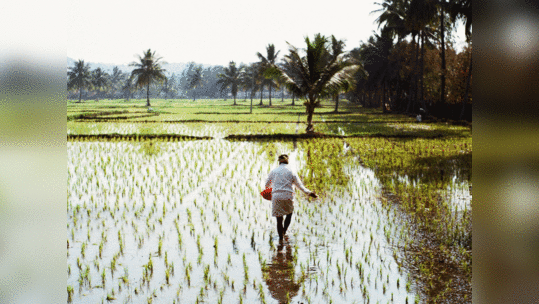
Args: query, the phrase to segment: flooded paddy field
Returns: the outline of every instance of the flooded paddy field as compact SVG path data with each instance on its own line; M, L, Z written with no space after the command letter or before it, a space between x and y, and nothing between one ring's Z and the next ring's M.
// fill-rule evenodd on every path
M373 171L354 161L345 162L341 170L346 179L339 185L317 185L309 183L309 145L300 145L295 151L288 145L269 145L262 143L205 140L170 142L68 142L68 189L67 234L68 300L74 303L99 303L113 300L118 303L278 303L410 303L424 301L421 290L402 262L401 249L407 241L407 225L397 209L383 202L380 182ZM296 195L295 209L287 239L280 245L271 213L271 202L264 200L260 195L266 175L277 165L275 152L291 154L290 164L302 177L307 186L322 194L319 199L309 199L299 191Z

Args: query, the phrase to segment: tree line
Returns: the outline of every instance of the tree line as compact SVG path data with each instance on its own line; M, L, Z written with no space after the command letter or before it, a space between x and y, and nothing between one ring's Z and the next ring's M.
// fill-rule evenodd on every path
M238 65L232 60L227 67L217 66L204 69L192 61L178 78L174 75L167 77L158 57L149 49L139 56L139 61L129 64L135 68L129 75L123 75L116 67L110 76L99 69L92 71L80 59L68 72L68 89L78 93L80 103L83 90L93 90L95 96L117 96L122 94L128 100L133 92L146 93L147 106L150 106L150 96L160 96L166 98L186 97L189 93L193 99L204 97L217 98L232 95L235 106L238 92L242 92L245 99L249 96L252 105L256 92L260 92L260 105L262 105L264 88L268 93L270 107L273 89L281 89L281 98L292 96L292 105L297 97L304 101L307 117L307 132L313 133L312 115L323 99L335 100L335 112L338 112L339 98L342 95L352 102L359 102L365 107L380 107L385 112L432 115L456 119L471 119L471 78L472 74L471 41L471 0L383 0L380 9L373 12L378 14L379 33L375 32L366 42L348 52L344 51L345 41L317 34L312 39L305 37L305 48L298 48L289 44L289 52L278 61L280 51L276 51L273 44L267 45L265 54L257 53L260 62ZM459 19L464 22L468 46L458 54L447 41Z
M147 50L139 58L139 62L134 62L129 65L134 66L134 70L128 73L122 71L119 67L115 66L110 74L99 67L92 70L89 65L82 60L75 61L74 66L68 68L67 74L68 90L68 99L86 100L113 99L124 99L128 102L130 99L151 98L175 99L220 98L227 99L229 95L235 98L240 94L245 100L251 95L260 97L261 106L264 98L270 98L275 87L269 79L265 79L258 63L238 66L233 62L227 67L217 65L204 68L201 63L189 62L186 68L179 74L167 74L160 61L151 50ZM154 73L149 82L145 81L146 76L142 75L146 69L150 73ZM289 93L281 90L281 100L291 97ZM235 82L234 77L241 76L241 84ZM151 69L151 62L158 64ZM249 79L253 78L254 82Z

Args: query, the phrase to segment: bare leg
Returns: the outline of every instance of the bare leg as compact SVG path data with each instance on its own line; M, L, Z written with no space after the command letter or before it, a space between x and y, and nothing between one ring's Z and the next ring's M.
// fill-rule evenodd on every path
M284 234L283 221L283 217L276 217L277 223L277 230L279 237L280 242L283 238Z
M292 214L291 212L290 214L286 215L285 222L284 221L284 226L283 235L285 235L288 228L291 222Z

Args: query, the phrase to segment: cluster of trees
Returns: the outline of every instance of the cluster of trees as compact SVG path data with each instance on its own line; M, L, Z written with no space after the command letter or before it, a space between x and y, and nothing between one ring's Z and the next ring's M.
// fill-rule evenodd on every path
M228 67L218 66L210 66L205 68L200 64L190 62L180 75L172 74L167 75L160 58L149 50L144 52L143 56L139 56L139 61L131 63L130 66L136 67L130 72L125 72L114 66L112 73L108 73L99 67L93 70L82 60L78 60L73 66L68 68L67 77L69 94L68 99L76 99L80 102L89 99L99 100L104 98L115 99L124 99L128 101L133 98L146 98L149 105L150 98L174 99L179 98L191 98L195 100L199 98L222 98L226 100L229 95L234 96L234 104L236 104L236 96L241 95L245 100L250 95L252 99L257 93L260 98L260 104L263 104L263 98L268 96L263 91L269 91L270 104L271 106L271 92L276 86L272 80L264 78L263 71L258 63L237 66L235 62L231 62ZM281 98L290 97L287 92L282 91ZM144 76L145 70L151 71L153 76ZM151 81L144 81L148 77Z
M346 94L348 100L360 102L366 107L383 107L384 111L390 110L407 113L429 113L435 116L456 119L471 119L471 98L472 60L471 46L472 0L384 0L379 6L377 22L381 31L372 36L358 48L351 51L351 55L362 63L368 75L367 79L358 75L355 88ZM464 22L468 46L458 54L447 41L459 20Z

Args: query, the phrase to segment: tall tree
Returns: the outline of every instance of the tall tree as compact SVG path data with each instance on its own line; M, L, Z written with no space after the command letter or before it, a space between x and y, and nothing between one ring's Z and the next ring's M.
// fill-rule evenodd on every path
M331 96L337 91L345 91L352 88L354 83L354 75L361 67L359 63L348 57L340 50L333 50L328 38L320 34L316 34L311 42L308 36L305 39L306 47L303 56L297 48L289 44L289 54L285 56L283 68L273 63L266 71L266 75L275 78L280 78L287 88L298 96L305 98L305 103L307 115L307 133L314 133L314 127L312 123L312 119L315 108L319 106L321 98ZM334 38L332 35L332 42Z
M123 72L116 66L113 69L112 73L110 76L110 98L112 99L116 98L118 91L120 91L122 83L124 76Z
M170 77L166 77L160 91L160 93L164 93L165 97L165 100L167 100L169 96L169 94L172 94L174 96L176 92L176 81L175 76L173 73Z
M262 69L266 69L265 68L275 64L275 62L280 51L275 52L275 48L274 44L269 44L266 48L267 55L263 56L260 52L257 52L257 56L259 57ZM272 104L271 99L271 94L272 88L275 84L271 79L267 79L266 83L269 87L269 106L273 105Z
M155 50L152 54L151 49L148 49L141 57L139 54L139 62L133 62L129 65L135 67L131 74L134 79L136 86L141 87L146 86L147 94L147 106L150 107L150 84L154 82L160 82L166 79L164 72L167 71L161 67L162 62L158 62L163 58L155 56Z
M406 17L407 7L409 4L409 0L385 0L381 3L374 3L381 6L381 8L370 13L381 13L374 22L378 23L378 28L383 27L392 32L392 36L397 36L398 43L405 37L409 34L408 30L406 26Z
M122 90L124 94L124 98L126 98L126 101L129 101L134 89L134 77L131 75L126 75L125 79L124 80L124 85L122 88Z
M250 107L250 113L252 113L252 110L253 98L255 94L259 87L259 84L257 80L259 72L258 63L252 63L245 68L242 79L242 85L248 90L250 90L250 98L251 102Z
M196 89L203 86L203 84L202 65L200 65L195 67L193 72L190 76L189 74L188 84L188 88L192 90L193 90L193 101L197 100L196 99Z
M452 0L450 6L450 17L453 24L458 19L462 20L465 25L465 29L466 41L471 42L472 15L472 0ZM470 52L470 56L468 72L466 84L465 94L461 111L460 118L462 120L465 114L466 105L468 101L468 97L470 84L470 80L472 76L472 52Z
M332 61L335 57L344 52L345 42L342 40L337 40L333 35L331 38L331 49L330 56L327 58ZM334 112L338 114L339 96L340 92L341 94L341 88L336 88L338 89L333 92L332 96L335 102L335 107Z
M419 41L422 36L423 38L423 33L428 24L432 23L437 16L437 0L411 0L407 14L406 25L412 36L415 47L415 59L414 70L413 85L410 89L409 101L407 111L412 111L414 103L418 98L419 86L421 72L420 68L419 53ZM418 42L416 45L416 37L418 37Z
M109 86L109 77L108 73L105 72L99 67L92 71L92 87L97 91L96 94L96 99L98 100L100 95L103 95L99 93L107 90Z
M229 66L224 68L224 73L221 73L218 75L219 79L218 84L220 84L222 89L229 87L234 98L234 105L236 105L236 96L238 91L238 87L241 83L243 70L241 68L237 68L235 61L230 61Z
M73 67L69 67L67 88L69 90L79 90L79 103L81 102L82 96L82 90L91 87L91 74L89 65L85 64L83 60L78 60Z

